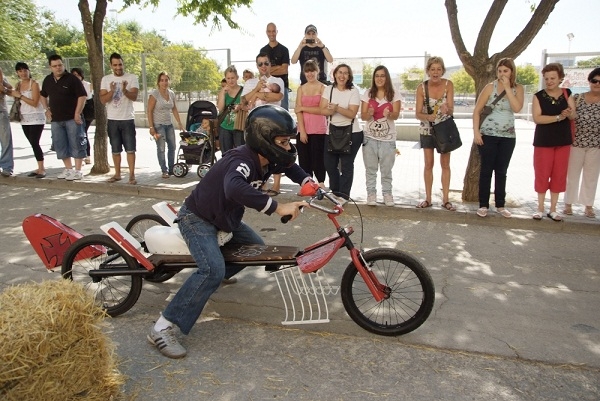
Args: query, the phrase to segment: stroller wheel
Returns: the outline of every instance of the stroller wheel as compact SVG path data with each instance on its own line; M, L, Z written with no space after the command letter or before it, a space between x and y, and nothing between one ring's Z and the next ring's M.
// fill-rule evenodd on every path
M201 180L205 176L211 167L211 165L207 163L200 164L197 170L197 174L200 178Z
M184 177L188 172L188 168L187 164L181 163L176 163L173 167L173 175L179 178Z

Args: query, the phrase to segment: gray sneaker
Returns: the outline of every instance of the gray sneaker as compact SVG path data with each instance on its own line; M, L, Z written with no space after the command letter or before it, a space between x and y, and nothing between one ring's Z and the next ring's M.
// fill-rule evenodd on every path
M158 332L155 330L153 325L147 338L149 342L157 347L158 349L164 356L175 359L181 358L185 356L187 352L185 348L181 345L179 343L175 335L175 331L172 326Z
M63 172L57 175L57 179L66 179L72 174L73 170L69 169L64 169Z

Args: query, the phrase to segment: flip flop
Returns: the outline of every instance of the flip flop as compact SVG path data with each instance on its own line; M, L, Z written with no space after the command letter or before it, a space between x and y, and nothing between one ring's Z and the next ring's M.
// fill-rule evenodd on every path
M543 212L540 212L538 211L534 213L532 217L533 217L534 220L542 220L543 216Z
M46 176L46 174L44 173L39 173L41 174L36 174L34 177L38 179L45 178Z
M456 209L452 204L452 203L448 201L443 204L442 207L449 211L456 211Z
M120 177L113 176L113 177L108 178L106 182L111 183L118 182L116 181L120 181L123 179Z
M137 183L136 179L130 179L128 182L128 184L132 185L136 185Z
M563 220L561 216L556 212L552 212L547 214L547 217L551 218L553 221L560 222Z
M39 174L35 171L33 171L29 173L28 172L27 177L37 177L35 176Z
M429 201L425 200L424 200L417 205L416 204L416 208L427 208L432 207L432 205Z

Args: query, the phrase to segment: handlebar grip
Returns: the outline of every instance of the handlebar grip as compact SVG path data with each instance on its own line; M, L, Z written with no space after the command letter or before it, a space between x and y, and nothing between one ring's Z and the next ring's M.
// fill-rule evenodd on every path
M280 218L281 223L285 224L292 219L292 215L285 215ZM304 206L300 206L299 209L302 214L303 210Z

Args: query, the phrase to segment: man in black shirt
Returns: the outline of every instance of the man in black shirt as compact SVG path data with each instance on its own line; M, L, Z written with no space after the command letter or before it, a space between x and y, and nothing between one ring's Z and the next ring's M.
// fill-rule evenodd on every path
M271 75L282 79L286 88L282 91L284 95L280 106L289 111L288 91L289 87L288 74L288 69L290 62L289 51L285 46L278 42L276 37L278 32L275 24L270 22L267 26L266 32L270 42L259 51L268 55L271 65Z

